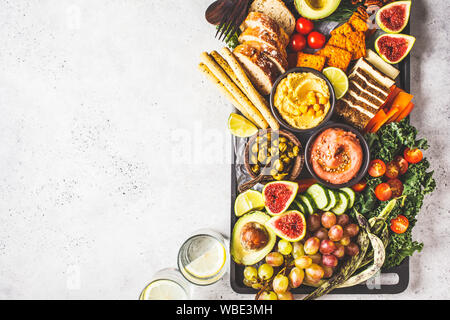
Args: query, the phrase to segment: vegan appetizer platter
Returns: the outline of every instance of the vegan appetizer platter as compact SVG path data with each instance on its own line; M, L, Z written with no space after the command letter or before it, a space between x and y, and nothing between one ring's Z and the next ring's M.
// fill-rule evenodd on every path
M409 257L422 249L423 245L411 236L425 196L433 191L436 184L424 153L428 146L426 140L417 138L418 130L410 123L409 116L415 107L410 89L409 54L414 46L415 38L408 34L411 1L365 0L261 0L237 1L216 1L206 12L207 20L215 25L211 30L225 41L225 46L217 51L201 53L199 69L235 107L227 122L233 141L231 175L232 196L230 253L231 257L231 287L238 293L253 293L256 299L291 300L294 294L305 294L304 299L316 299L330 293L364 294L398 293L406 289L409 279ZM366 284L381 273L398 273L399 283L390 285L381 284L377 290L370 290Z

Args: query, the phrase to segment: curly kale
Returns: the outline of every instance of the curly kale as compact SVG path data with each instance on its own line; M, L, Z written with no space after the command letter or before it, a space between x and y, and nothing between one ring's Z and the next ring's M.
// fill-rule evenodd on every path
M386 257L384 268L389 268L399 265L407 256L411 256L414 252L422 250L423 244L412 240L412 229L423 204L424 196L435 190L436 183L433 177L433 171L427 171L430 166L428 159L424 159L416 164L410 164L408 170L403 176L399 177L403 184L404 188L402 201L397 201L397 204L386 219L388 223L399 215L404 215L409 221L410 225L406 233L398 234L390 232L390 238L389 243L386 249ZM412 148L427 149L428 145L425 139L416 140L417 129L408 123L410 122L406 119L398 123L394 122L385 126L375 134L370 134L366 135L366 139L369 145L372 159L380 159L386 162L393 160L395 156L402 154L405 148ZM359 194L354 207L369 218L374 216L378 216L388 202L380 202L375 195L374 190L379 183L383 182L383 178L377 178L367 177L367 188Z

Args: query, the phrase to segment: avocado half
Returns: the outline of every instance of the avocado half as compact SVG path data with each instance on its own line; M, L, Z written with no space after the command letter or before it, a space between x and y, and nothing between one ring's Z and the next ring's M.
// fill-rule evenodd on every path
M260 211L254 211L243 216L235 223L232 234L230 252L233 259L237 264L248 265L253 265L265 258L266 255L272 251L276 241L276 236L274 232L265 227L265 223L270 220L271 217L265 213ZM265 246L256 250L252 250L245 248L241 241L241 233L243 229L248 223L256 223L262 227L267 231L268 240Z
M311 20L316 20L325 18L331 15L338 7L341 1L342 0L295 0L295 6L300 15Z

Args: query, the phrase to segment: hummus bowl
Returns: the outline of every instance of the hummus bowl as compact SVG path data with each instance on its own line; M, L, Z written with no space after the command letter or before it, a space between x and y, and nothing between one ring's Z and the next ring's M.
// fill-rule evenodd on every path
M330 120L333 114L336 100L334 90L332 85L325 75L318 71L310 68L301 67L297 67L289 70L279 77L275 82L271 91L270 100L271 111L277 120L284 128L297 133L310 133L314 130L323 126Z
M356 129L349 125L341 123L329 123L314 132L307 142L305 150L305 164L312 177L327 187L337 189L351 186L359 182L363 179L367 172L370 160L369 146L361 133Z

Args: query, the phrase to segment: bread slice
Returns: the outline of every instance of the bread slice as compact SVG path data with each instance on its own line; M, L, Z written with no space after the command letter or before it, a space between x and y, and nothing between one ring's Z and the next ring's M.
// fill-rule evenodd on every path
M282 0L254 0L250 7L249 12L261 12L265 14L277 22L286 32L290 36L293 32L295 28L296 20L294 16L286 6Z
M248 28L260 28L265 30L272 34L276 37L280 39L281 44L286 48L289 43L289 37L283 28L274 20L265 14L260 12L250 12L247 17L241 25L241 29L244 30Z
M235 48L233 53L242 66L249 77L252 83L262 95L268 95L271 91L274 83L279 73L274 63L270 60L259 50L245 43L243 43Z
M284 58L287 59L287 55L286 50L281 41L276 35L272 34L266 30L258 27L254 28L248 28L243 32L241 34L238 39L241 44L248 41L253 41L258 42L267 47L276 50L281 53Z
M243 44L248 45L258 50L270 60L274 63L280 73L284 73L288 67L288 61L279 51L262 44L260 42L254 41L248 41Z

